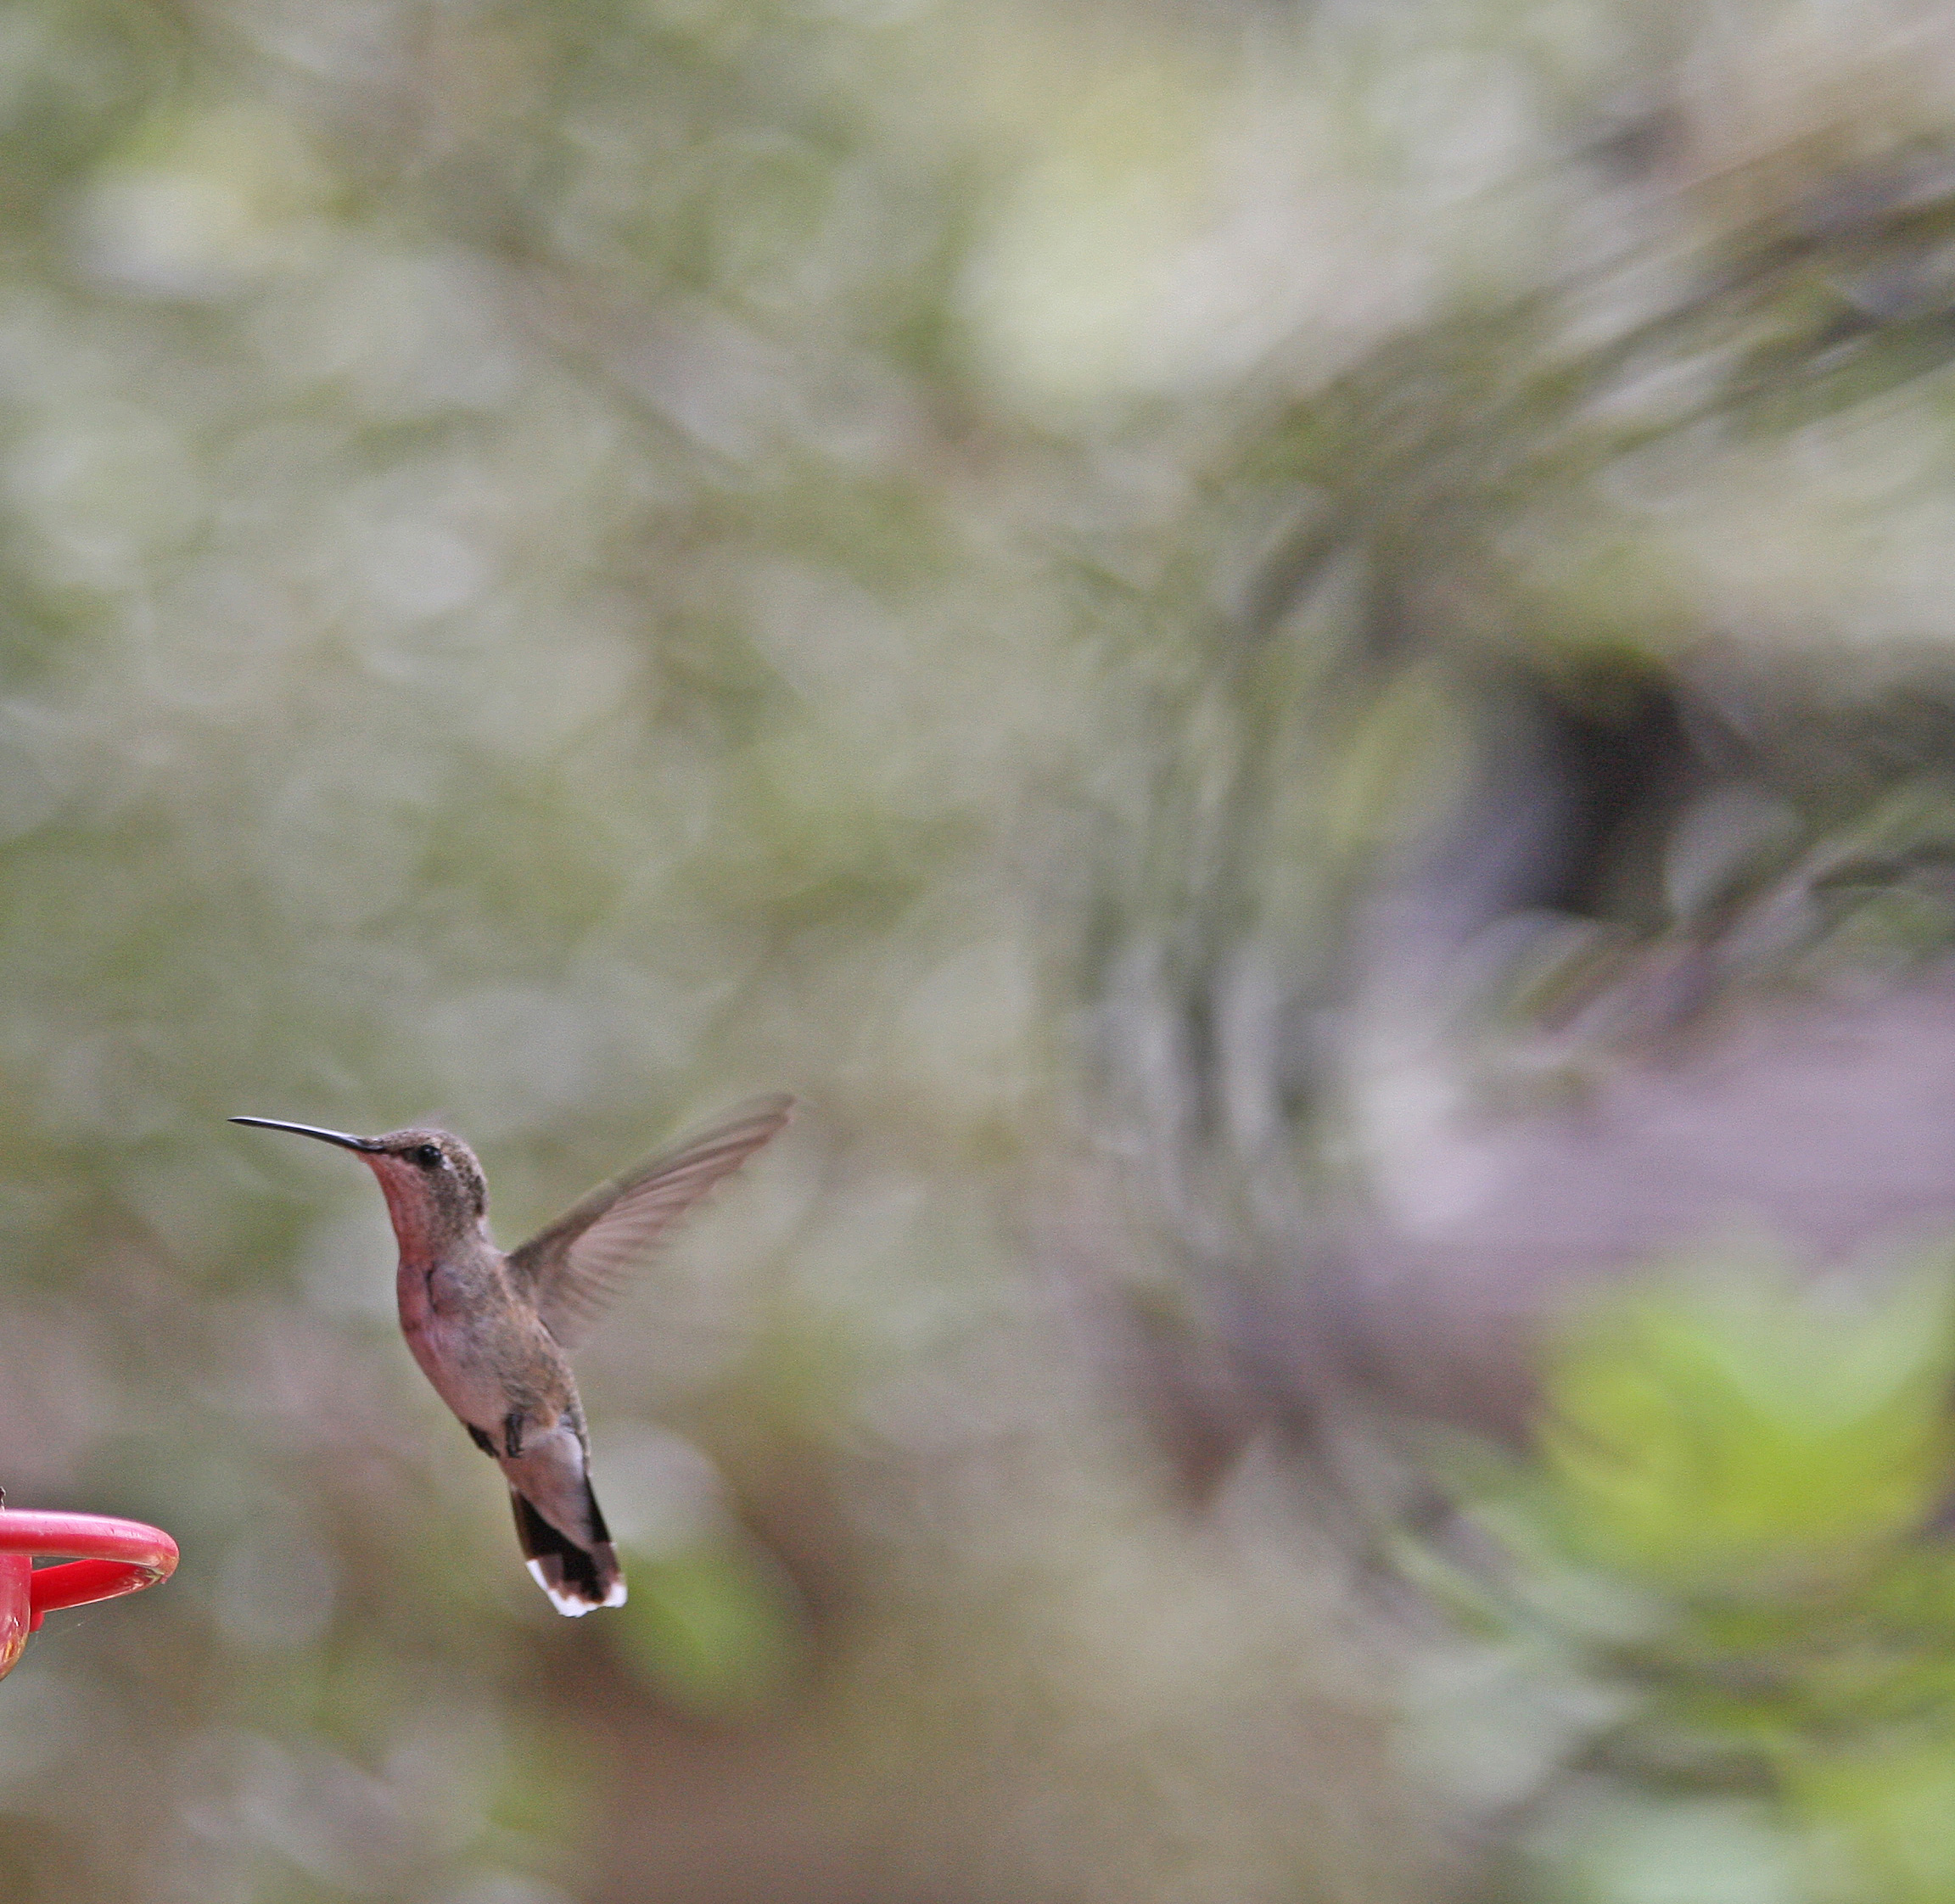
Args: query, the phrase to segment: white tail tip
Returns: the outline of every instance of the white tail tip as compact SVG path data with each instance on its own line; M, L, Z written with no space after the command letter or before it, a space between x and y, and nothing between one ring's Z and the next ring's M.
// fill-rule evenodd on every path
M626 1584L622 1574L613 1580L602 1601L594 1601L566 1592L546 1578L541 1565L533 1559L525 1563L533 1577L558 1611L566 1616L580 1617L600 1607L611 1608L625 1604L627 1595Z

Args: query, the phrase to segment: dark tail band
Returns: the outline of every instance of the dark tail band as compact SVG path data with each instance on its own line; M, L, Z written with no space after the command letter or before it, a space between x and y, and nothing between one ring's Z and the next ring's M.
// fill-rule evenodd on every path
M619 1606L625 1601L626 1591L622 1570L594 1498L588 1503L596 1538L588 1547L575 1543L545 1519L523 1495L513 1488L511 1497L518 1540L530 1571L560 1613L576 1617L600 1607Z

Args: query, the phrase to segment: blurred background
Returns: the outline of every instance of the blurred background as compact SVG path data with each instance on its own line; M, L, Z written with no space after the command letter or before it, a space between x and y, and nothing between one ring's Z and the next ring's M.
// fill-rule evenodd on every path
M1955 1567L1947 1546L1955 1107L1955 35L1940 8L1762 0L27 0L0 9L0 1479L9 1501L154 1520L185 1556L164 1589L51 1620L0 1694L0 1890L26 1904L968 1904L1902 1903L1955 1897ZM368 1131L438 1120L481 1151L506 1245L684 1123L781 1087L807 1107L643 1277L580 1362L600 1492L631 1571L625 1610L563 1621L521 1570L501 1487L411 1366L392 1316L392 1240L373 1182L345 1156L223 1123L235 1112Z

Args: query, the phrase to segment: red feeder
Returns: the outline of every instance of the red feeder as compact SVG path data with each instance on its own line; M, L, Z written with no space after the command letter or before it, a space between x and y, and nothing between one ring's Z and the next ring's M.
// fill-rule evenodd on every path
M178 1562L176 1541L158 1529L134 1521L84 1514L0 1509L0 1677L14 1666L31 1632L39 1627L46 1612L130 1593L167 1579ZM35 1557L69 1556L66 1564L35 1569Z

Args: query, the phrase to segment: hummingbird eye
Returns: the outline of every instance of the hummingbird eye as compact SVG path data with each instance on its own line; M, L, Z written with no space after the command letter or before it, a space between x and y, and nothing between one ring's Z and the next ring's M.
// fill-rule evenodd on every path
M412 1160L419 1165L429 1168L438 1167L445 1162L443 1154L439 1145L430 1143L419 1145L411 1153Z

